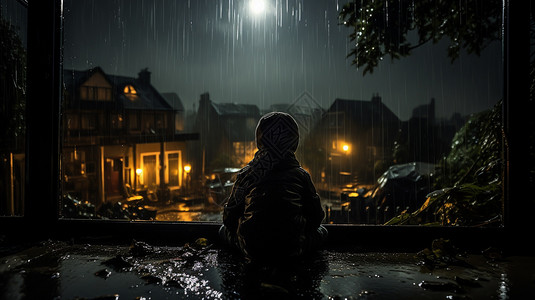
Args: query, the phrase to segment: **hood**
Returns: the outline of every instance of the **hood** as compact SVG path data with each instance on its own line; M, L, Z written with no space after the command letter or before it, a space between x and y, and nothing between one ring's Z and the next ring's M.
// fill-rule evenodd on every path
M281 112L272 112L265 115L260 119L256 128L256 143L259 150L264 150L276 154L280 157L284 156L287 151L294 153L297 149L299 141L299 134L297 122L295 120L291 115Z

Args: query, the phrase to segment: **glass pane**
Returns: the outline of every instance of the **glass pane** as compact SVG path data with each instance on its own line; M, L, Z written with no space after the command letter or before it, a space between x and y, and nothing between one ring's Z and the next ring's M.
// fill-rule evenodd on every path
M0 0L0 34L1 38L0 51L0 140L0 216L20 216L24 214L25 149L26 126L25 118L26 96L27 48L27 5L20 1L10 0Z
M65 14L64 160L70 159L69 153L85 153L84 158L64 162L65 198L95 208L95 217L101 217L101 208L135 206L155 212L156 220L200 220L221 221L222 208L234 184L237 172L254 158L256 126L261 116L272 111L288 112L298 122L300 138L296 156L301 165L311 176L326 214L325 222L336 223L489 226L501 224L502 202L501 104L503 80L500 1L470 1L437 3L426 1L315 1L293 0L235 1L192 1L186 0L109 2L68 0L64 2ZM80 174L83 166L87 170L81 175L89 192L80 193L68 168ZM67 167L76 161L81 167Z

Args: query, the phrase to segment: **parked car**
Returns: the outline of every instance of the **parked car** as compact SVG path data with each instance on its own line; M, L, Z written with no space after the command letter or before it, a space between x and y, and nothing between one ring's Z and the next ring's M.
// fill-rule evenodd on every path
M213 204L221 206L225 204L226 201L232 190L232 188L236 180L237 175L240 170L239 168L224 168L215 170L209 175L208 175L204 185L206 196L209 204Z
M365 223L382 224L405 210L413 211L421 206L426 201L426 196L431 190L431 183L430 179L434 171L434 164L419 162L412 162L405 164L401 164L390 166L388 170L378 179L376 184L372 189L363 188L353 191L342 192L341 198L342 202L349 202L352 216L354 223Z

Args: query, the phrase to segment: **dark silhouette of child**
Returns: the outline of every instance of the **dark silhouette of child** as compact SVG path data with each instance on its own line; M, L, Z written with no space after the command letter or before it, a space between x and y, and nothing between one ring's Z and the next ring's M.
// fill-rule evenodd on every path
M319 198L308 172L301 167L295 156L299 141L298 125L291 115L281 112L274 112L263 115L256 128L256 142L258 150L253 159L240 171L223 213L223 225L220 229L220 236L224 241L240 250L250 259L274 259L298 257L318 249L327 237L327 230L320 225L324 215Z

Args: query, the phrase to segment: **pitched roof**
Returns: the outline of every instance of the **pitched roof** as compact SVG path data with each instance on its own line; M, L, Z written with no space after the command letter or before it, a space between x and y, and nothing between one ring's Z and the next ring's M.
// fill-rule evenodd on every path
M105 73L100 67L87 70L64 70L64 80L65 88L74 95L76 89L91 77L95 72L100 72L112 86L112 92L119 106L124 109L135 110L173 110L173 108L166 100L151 84L137 78L124 76L110 75ZM136 97L128 98L123 91L126 85L132 85L137 93Z
M368 125L379 122L385 123L386 122L400 122L399 118L378 98L374 97L371 101L340 99L336 99L328 110L328 112L344 112L347 117L364 125Z
M245 117L251 117L257 120L260 118L260 113L259 108L255 105L247 104L225 103L217 103L211 102L217 114L222 117L225 117L226 123L223 128L226 132L228 139L233 142L238 141L251 141L255 139L255 127L247 127L245 121Z
M182 102L180 98L177 94L172 92L167 92L169 93L161 93L161 94L171 106L175 109L179 111L184 111L184 107Z
M248 104L224 103L217 103L211 102L211 103L215 110L218 115L223 116L260 116L260 111L256 105Z

